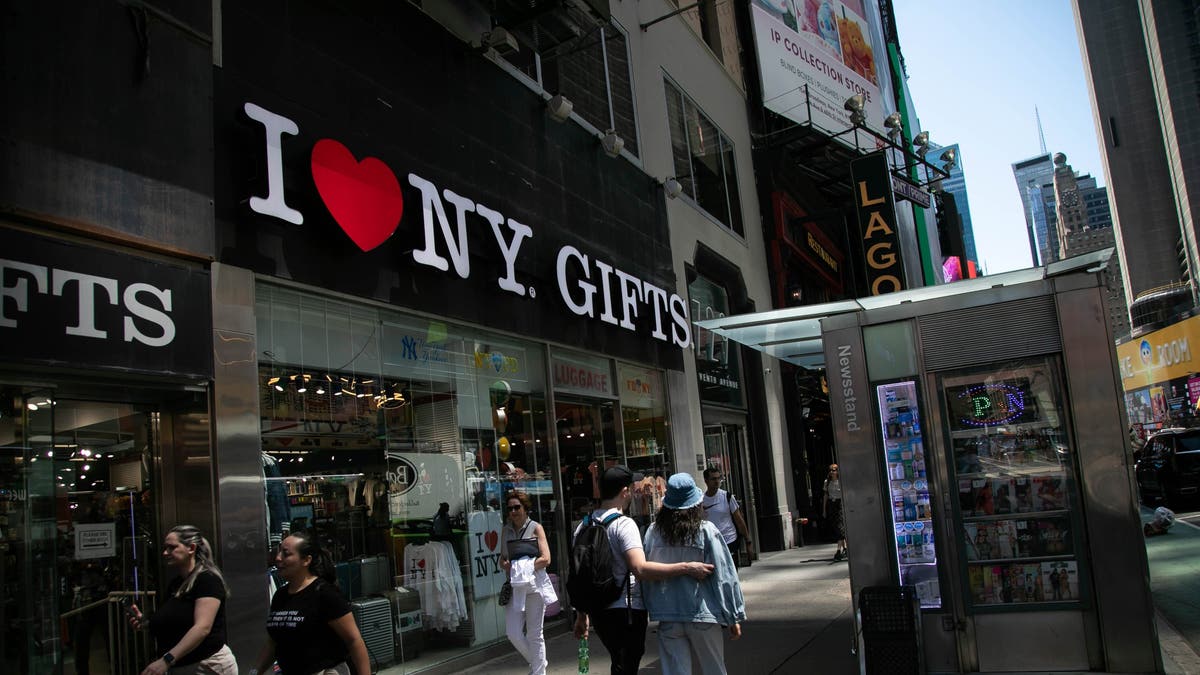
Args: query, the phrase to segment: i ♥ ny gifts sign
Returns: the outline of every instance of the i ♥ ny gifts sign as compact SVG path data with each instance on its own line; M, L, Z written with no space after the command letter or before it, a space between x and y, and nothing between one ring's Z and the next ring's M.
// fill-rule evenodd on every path
M304 236L333 255L339 250L338 266L345 275L365 276L400 270L413 275L438 275L439 283L425 283L417 293L445 293L442 298L479 305L504 304L510 314L562 314L564 307L577 325L583 317L585 326L565 328L544 337L567 338L595 330L602 324L679 348L688 348L691 338L687 302L662 281L655 283L647 275L663 278L663 264L648 270L626 269L631 258L620 249L630 242L605 242L598 254L595 241L571 240L569 224L556 223L541 243L538 223L515 218L506 211L537 215L538 208L515 209L525 196L504 194L513 204L484 203L479 195L497 193L481 189L474 195L470 179L452 185L384 160L357 135L352 143L317 135L310 136L290 117L246 101L241 110L257 131L264 152L255 193L238 198L255 214L306 232ZM422 305L417 297L396 297L403 283L393 282L389 299L404 305ZM329 241L329 236L353 243L354 249ZM307 265L314 261L312 250L304 251ZM306 167L297 160L298 152L307 155ZM543 188L539 199L556 196ZM456 302L440 308L453 313ZM307 176L292 175L307 168Z

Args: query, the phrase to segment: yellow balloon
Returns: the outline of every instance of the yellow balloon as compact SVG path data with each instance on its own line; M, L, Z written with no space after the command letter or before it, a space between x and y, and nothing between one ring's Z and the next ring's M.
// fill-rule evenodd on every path
M498 443L499 458L504 461L507 461L510 455L510 443L508 439L503 436L499 438Z

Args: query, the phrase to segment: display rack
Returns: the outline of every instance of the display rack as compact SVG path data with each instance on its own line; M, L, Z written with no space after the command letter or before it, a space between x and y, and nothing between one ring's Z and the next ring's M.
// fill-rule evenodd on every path
M1049 380L1038 368L1025 368L1012 371L948 378L942 388L946 397L954 477L957 483L960 542L966 564L969 599L973 608L987 609L1041 603L1079 603L1081 570L1076 554L1072 508L1074 491L1072 459L1051 389L1030 384Z
M878 385L876 389L881 419L886 473L891 501L897 563L901 584L914 586L922 608L936 608L942 606L935 541L934 515L932 510L925 452L916 387L913 381Z

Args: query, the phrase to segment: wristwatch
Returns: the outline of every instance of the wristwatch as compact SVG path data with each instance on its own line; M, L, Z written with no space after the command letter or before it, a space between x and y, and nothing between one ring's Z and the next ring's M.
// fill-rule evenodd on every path
M168 666L168 667L172 666L175 661L175 657L172 653L168 651L160 657Z

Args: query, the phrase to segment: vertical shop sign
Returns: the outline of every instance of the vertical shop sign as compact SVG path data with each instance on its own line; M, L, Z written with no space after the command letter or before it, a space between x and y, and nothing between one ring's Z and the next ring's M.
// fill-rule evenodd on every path
M855 201L863 244L867 282L872 296L905 289L894 205L886 157L883 152L875 152L851 161L851 169Z

